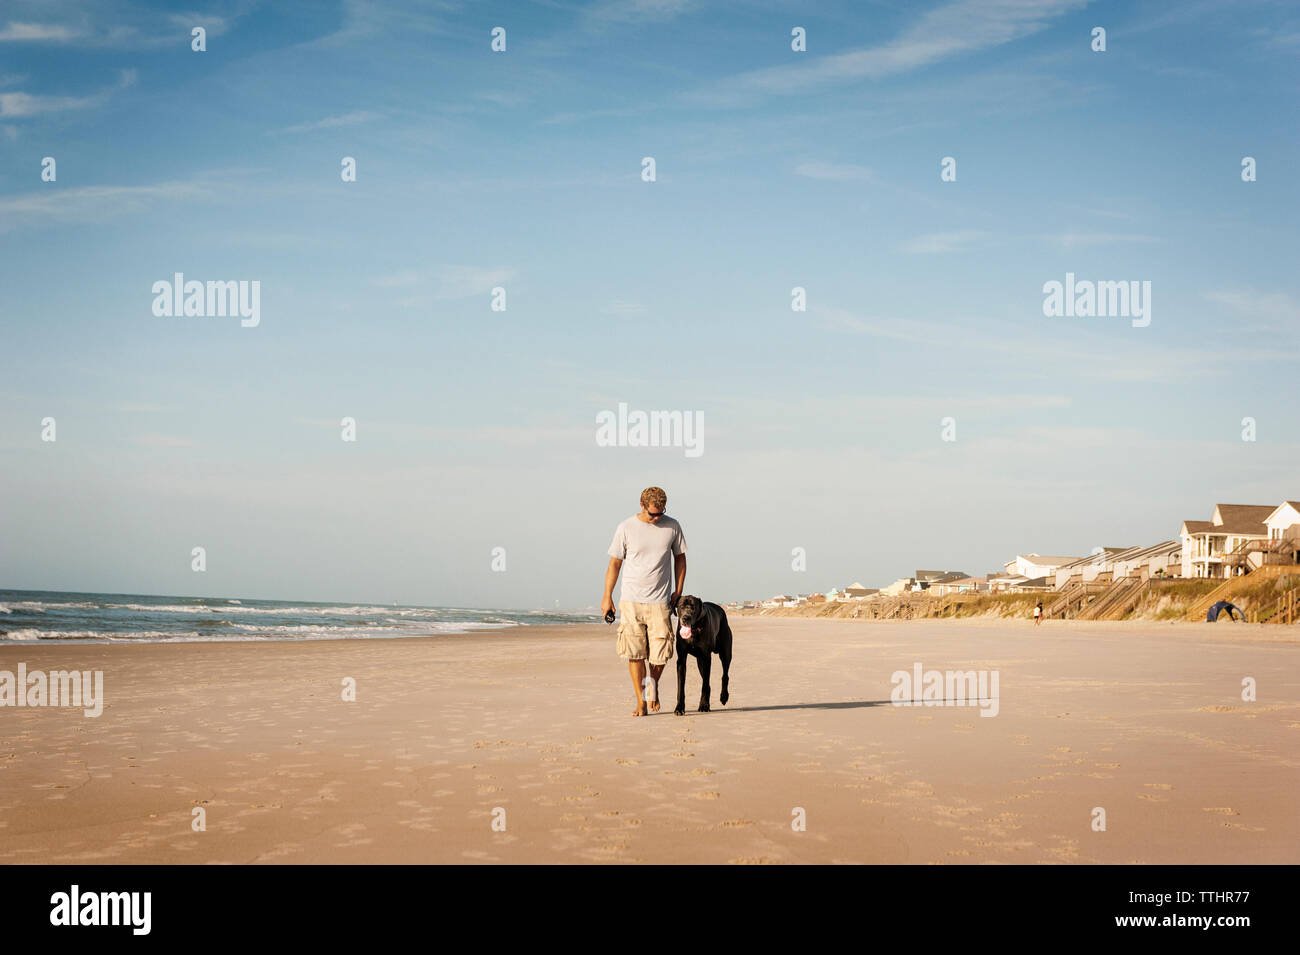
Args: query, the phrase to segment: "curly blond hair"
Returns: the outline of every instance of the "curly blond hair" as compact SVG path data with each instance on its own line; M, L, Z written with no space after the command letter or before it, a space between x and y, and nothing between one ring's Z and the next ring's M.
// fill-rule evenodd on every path
M651 505L655 506L662 512L666 507L667 496L664 490L656 486L645 488L640 497L640 504L642 508L648 510Z

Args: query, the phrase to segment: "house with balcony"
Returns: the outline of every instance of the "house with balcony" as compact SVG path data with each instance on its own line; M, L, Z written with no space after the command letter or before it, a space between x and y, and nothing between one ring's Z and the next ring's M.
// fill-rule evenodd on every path
M1222 578L1248 572L1249 567L1229 556L1241 553L1245 543L1269 540L1272 529L1265 522L1277 512L1286 513L1283 508L1269 505L1217 504L1210 521L1184 521L1180 530L1182 577ZM1286 518L1281 515L1274 526L1281 530Z

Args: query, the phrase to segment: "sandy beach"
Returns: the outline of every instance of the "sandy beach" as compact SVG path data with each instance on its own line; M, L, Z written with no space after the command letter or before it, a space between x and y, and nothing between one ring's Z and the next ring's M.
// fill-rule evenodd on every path
M103 670L106 702L98 719L69 708L0 708L0 861L8 863L1295 863L1300 861L1300 678L1300 627L955 621L878 622L737 618L730 706L712 712L696 715L699 675L689 667L686 717L674 717L675 673L664 673L662 712L636 720L627 668L614 654L614 631L600 624L399 640L0 647L0 668ZM914 667L998 671L997 716L982 718L979 706L891 706L891 674ZM1241 701L1244 677L1257 681L1258 702ZM194 807L206 812L206 831L191 830ZM1093 831L1094 807L1105 809L1106 831ZM356 680L356 702L341 699L347 677ZM807 830L791 828L801 808Z

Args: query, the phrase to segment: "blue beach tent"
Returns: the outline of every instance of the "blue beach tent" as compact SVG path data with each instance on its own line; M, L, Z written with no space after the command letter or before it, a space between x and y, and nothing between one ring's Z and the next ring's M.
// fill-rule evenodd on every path
M1207 622L1217 622L1218 617L1221 612L1226 611L1229 615L1229 620L1244 619L1244 614L1232 604L1226 601L1219 601L1210 608L1207 614Z

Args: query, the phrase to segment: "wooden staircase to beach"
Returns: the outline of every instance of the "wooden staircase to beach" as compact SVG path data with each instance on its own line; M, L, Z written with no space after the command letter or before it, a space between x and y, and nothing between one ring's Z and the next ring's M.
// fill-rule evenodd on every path
M1067 619L1078 614L1092 600L1106 589L1106 584L1094 581L1085 583L1081 581L1071 581L1064 587L1055 601L1044 609L1044 618L1049 619Z
M1266 564L1247 574L1226 578L1224 582L1209 593L1192 604L1184 618L1188 622L1204 622L1210 608L1220 600L1226 600L1231 603L1231 598L1241 591L1249 589L1259 582L1261 577L1279 577L1291 575L1300 575L1300 566L1286 565Z
M1135 606L1151 582L1138 577L1126 577L1115 581L1102 593L1078 612L1075 619L1088 620L1119 620Z

